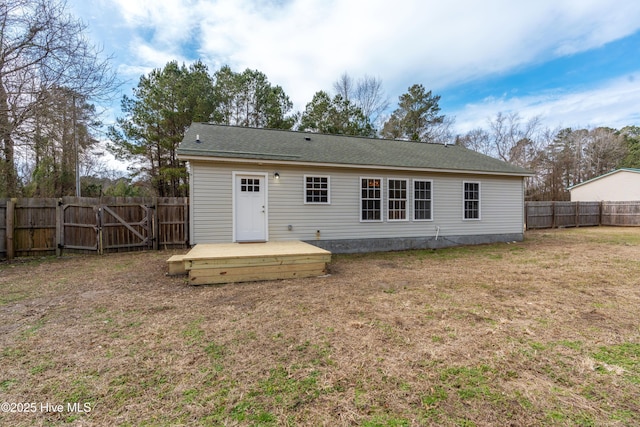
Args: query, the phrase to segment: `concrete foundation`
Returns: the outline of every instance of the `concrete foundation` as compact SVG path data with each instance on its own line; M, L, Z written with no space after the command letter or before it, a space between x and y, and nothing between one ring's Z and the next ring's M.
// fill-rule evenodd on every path
M333 253L360 253L384 251L397 251L415 249L434 249L465 245L471 245L504 242L524 241L524 233L513 233L511 234L473 235L469 236L465 235L459 236L437 236L424 237L404 238L382 238L360 239L328 240L310 240L305 242L330 251Z

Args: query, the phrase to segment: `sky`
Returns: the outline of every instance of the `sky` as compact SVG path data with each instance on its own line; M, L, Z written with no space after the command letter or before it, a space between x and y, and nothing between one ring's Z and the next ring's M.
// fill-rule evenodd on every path
M188 65L201 59L212 73L227 64L237 73L249 68L264 72L272 85L280 85L293 102L295 110L302 111L318 90L331 91L333 83L345 72L355 79L368 75L380 79L393 109L397 106L398 97L414 84L420 84L440 97L441 113L454 118L454 133L463 134L474 128L483 127L498 113L517 113L524 121L537 116L549 128L578 128L640 126L640 1L620 0L320 0L68 0L69 11L87 24L87 36L108 55L112 55L112 63L123 83L122 94L131 95L141 76L174 60ZM122 117L117 101L112 107L111 117Z

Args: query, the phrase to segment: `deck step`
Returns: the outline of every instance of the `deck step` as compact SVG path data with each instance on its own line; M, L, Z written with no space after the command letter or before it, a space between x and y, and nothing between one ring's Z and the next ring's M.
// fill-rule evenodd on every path
M168 261L170 274L189 274L189 282L195 285L243 282L320 276L326 274L326 264L331 261L331 252L300 241L286 241L282 242L247 243L197 244L188 254L171 257Z
M168 274L172 276L175 275L186 275L187 271L185 267L185 260L186 254L184 255L174 255L167 260L168 268Z

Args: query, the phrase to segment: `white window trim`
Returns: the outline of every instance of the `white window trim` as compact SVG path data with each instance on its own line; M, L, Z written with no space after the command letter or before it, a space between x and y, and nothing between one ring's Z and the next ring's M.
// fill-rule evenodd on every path
M480 221L482 217L481 202L482 198L481 181L463 181L462 186L462 217L463 221ZM478 184L478 218L466 218L465 215L465 184Z
M432 179L424 179L414 178L412 181L412 187L411 191L412 199L412 217L413 221L420 222L432 222L434 217L434 185ZM429 182L430 184L431 196L430 200L431 204L431 215L429 219L419 219L415 218L415 201L416 203L415 194L415 182Z
M410 205L410 193L409 180L405 178L387 178L387 200L386 204L387 222L405 222L409 221L409 214L408 210ZM391 219L389 204L391 200L389 196L390 181L404 181L405 183L405 218L403 219ZM401 198L396 200L402 200Z
M326 175L315 175L311 174L307 175L305 174L303 177L303 203L310 205L331 205L331 181L330 176ZM327 178L327 202L307 202L307 178Z
M358 213L359 219L361 223L378 223L384 221L384 184L384 178L380 177L361 176L358 180L358 192L359 202L360 208ZM380 180L380 220L366 220L362 219L363 202L362 193L362 180L365 179Z

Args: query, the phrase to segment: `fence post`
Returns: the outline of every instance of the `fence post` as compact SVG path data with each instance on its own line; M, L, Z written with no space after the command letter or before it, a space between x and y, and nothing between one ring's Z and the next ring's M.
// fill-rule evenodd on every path
M576 228L580 227L580 202L578 201L576 202L575 203L575 216Z
M152 224L152 234L153 250L159 250L159 222L158 224L159 216L158 212L159 210L158 201L158 197L153 197Z
M556 228L556 214L555 205L555 201L552 201L551 204L551 212L552 220L551 229Z
M599 204L599 213L598 222L598 226L602 226L603 218L603 201L600 201Z
M185 241L185 245L188 249L190 246L190 205L190 201L186 196L183 200L183 221L184 219L183 225L183 229Z
M56 207L56 239L55 243L56 249L56 256L61 256L62 254L63 241L64 229L64 212L63 203L62 199L58 199Z
M97 246L97 251L98 255L103 255L104 242L103 241L104 236L103 231L103 205L101 200L97 206L94 206L95 211L97 228L96 232Z
M15 207L16 199L8 199L6 206L6 252L7 260L10 261L14 258L15 254L14 247L14 231L15 211Z

